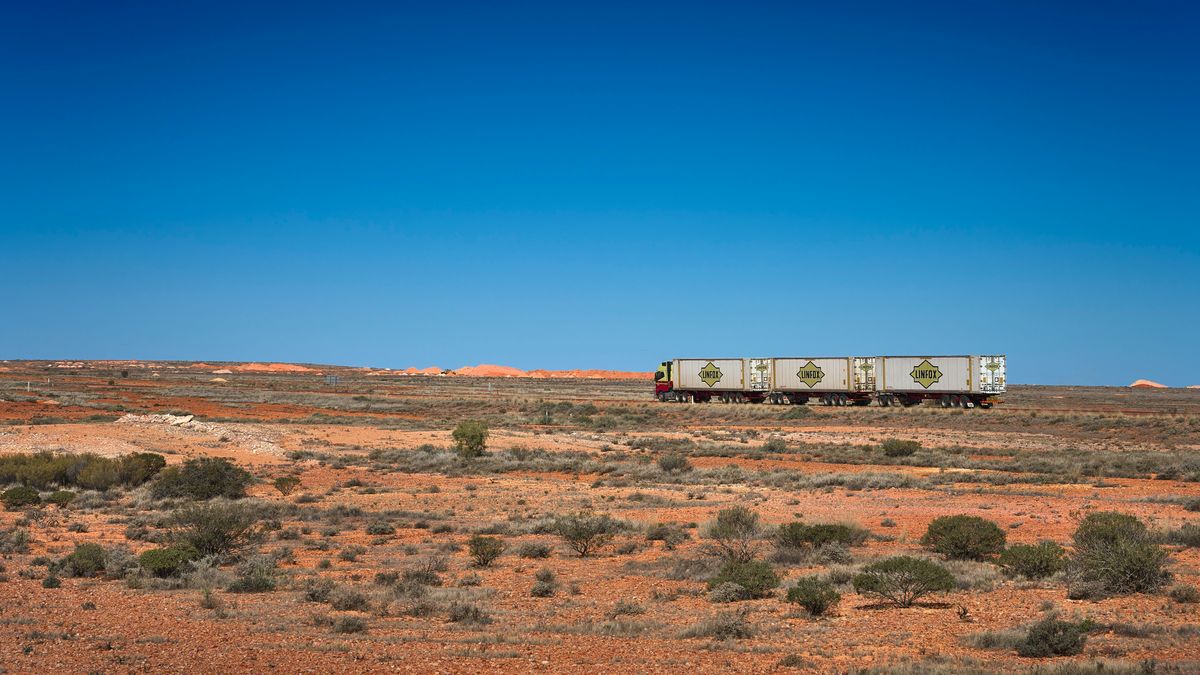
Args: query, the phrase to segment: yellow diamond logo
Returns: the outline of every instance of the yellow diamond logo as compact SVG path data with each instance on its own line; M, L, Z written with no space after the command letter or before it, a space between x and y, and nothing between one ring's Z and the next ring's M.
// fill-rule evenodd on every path
M939 367L930 363L928 359L925 359L912 370L910 374L913 380L927 389L933 384L939 382L942 376L942 372Z
M873 365L869 362L864 362L860 365L860 369L865 373L869 373L873 369Z
M985 367L989 370L993 372L997 371L1000 367L1000 364L997 362L989 362Z
M798 379L807 385L811 388L823 380L824 374L823 370L810 360L797 372Z
M722 373L720 369L710 361L699 371L699 378L709 386L711 387L721 380L722 376Z

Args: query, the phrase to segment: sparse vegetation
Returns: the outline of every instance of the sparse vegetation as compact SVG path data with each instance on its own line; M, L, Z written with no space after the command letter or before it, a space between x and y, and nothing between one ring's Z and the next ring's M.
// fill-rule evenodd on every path
M156 499L177 498L196 500L208 500L220 497L237 499L245 496L247 487L254 481L251 475L246 471L223 458L206 457L188 460L181 466L168 468L161 471L152 488L152 494Z
M1069 565L1071 587L1068 592L1074 597L1101 597L1105 595L1156 591L1170 579L1170 573L1165 569L1167 555L1156 542L1144 523L1127 514L1112 512L1096 512L1088 515L1081 521L1073 537L1073 553Z
M467 541L468 548L475 565L479 567L488 567L506 550L506 544L497 538L480 535L475 535Z
M489 433L488 425L480 420L464 420L457 425L452 433L452 437L457 454L464 459L470 459L483 456L486 452L486 446Z
M721 556L732 562L749 562L756 557L759 549L761 529L758 514L742 506L734 506L719 511L716 518L706 529L705 537L712 542Z
M716 576L709 580L709 588L712 589L726 583L735 584L745 589L752 598L764 597L777 587L780 581L778 576L768 563L760 561L749 561L743 562L731 560L725 563Z
M1010 546L999 556L998 563L1009 575L1026 577L1032 579L1041 579L1049 577L1061 571L1065 567L1066 552L1062 547L1053 542L1045 541L1035 545L1018 544Z
M915 454L921 447L920 442L912 440L905 440L893 438L888 438L879 445L884 454L889 457L907 457Z
M803 607L813 616L821 616L826 614L837 606L841 598L840 594L829 581L816 577L805 577L798 580L794 586L788 589L786 597L787 601L798 604Z
M277 478L273 481L273 485L280 494L284 496L288 496L301 486L301 478L294 476L282 476Z
M1049 616L1031 626L1026 636L1017 646L1017 652L1020 656L1039 658L1075 655L1082 651L1086 638L1085 626L1061 620L1053 616Z
M921 542L926 547L951 559L968 560L982 560L1003 550L1006 538L1005 532L996 524L981 517L962 515L940 517L931 522Z
M900 607L909 607L921 598L935 592L954 590L956 581L950 571L934 562L909 556L895 556L866 565L853 579L852 583L857 593L870 596L876 596L887 600Z
M619 529L617 523L610 517L606 515L581 512L558 518L555 522L554 530L572 550L576 551L581 557L586 557L610 541Z

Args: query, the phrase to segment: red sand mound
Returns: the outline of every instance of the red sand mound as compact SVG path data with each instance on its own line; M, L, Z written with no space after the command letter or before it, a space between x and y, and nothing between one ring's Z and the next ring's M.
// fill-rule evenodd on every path
M231 370L238 372L256 372L279 373L319 373L314 369L304 366L293 364L276 363L270 364L248 363L231 367Z
M1144 379L1138 379L1129 386L1133 388L1167 388L1166 385Z
M523 377L528 376L526 372L516 368L505 366L486 364L482 364L477 366L468 366L453 371L453 374L463 376L486 377Z
M605 370L539 370L528 371L528 376L539 378L570 378L593 379L653 379L653 372L636 372Z
M411 375L440 375L443 371L438 367L433 366L421 369L414 367L410 367L404 370L404 374Z

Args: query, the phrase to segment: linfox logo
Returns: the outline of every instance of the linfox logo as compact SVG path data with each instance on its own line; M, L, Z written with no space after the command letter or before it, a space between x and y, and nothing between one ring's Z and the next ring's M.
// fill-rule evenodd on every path
M912 370L910 374L913 380L927 389L933 384L939 382L942 376L942 372L939 367L930 363L928 359L925 359Z
M699 378L709 386L711 387L721 380L722 374L720 369L710 361L699 371Z
M811 388L823 380L824 374L823 370L810 360L798 371L797 375L799 380L807 385Z
M1000 367L999 362L994 361L987 363L985 367L989 370L993 372L997 371Z

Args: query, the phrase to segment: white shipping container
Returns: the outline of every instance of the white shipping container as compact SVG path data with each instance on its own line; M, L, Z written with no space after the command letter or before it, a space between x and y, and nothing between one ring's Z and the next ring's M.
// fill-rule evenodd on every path
M678 359L673 363L675 389L689 391L743 391L746 387L746 380L743 373L744 359Z
M928 393L939 392L975 393L1002 393L1005 389L1005 356L889 356L877 358L877 374L880 391Z
M971 392L971 356L887 356L877 358L881 391L892 392Z
M850 379L850 359L845 357L792 357L775 359L774 370L775 374L774 389L779 391L845 392L852 391Z

